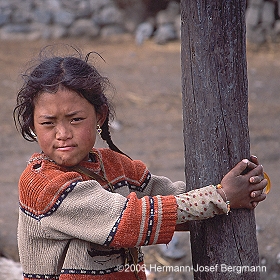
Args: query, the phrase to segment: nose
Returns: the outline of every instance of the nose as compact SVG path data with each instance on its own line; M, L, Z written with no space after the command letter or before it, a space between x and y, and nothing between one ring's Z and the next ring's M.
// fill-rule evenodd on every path
M59 140L65 141L66 140L72 138L72 131L70 126L66 124L58 124L56 127L56 139Z

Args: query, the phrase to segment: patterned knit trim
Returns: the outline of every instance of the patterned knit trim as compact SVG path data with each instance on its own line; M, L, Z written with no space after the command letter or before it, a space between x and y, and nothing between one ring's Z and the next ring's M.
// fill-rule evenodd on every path
M111 268L100 270L94 270L76 269L63 269L61 270L61 274L69 274L86 275L103 275L110 274L121 271L122 267L121 264L120 266L116 266Z
M144 163L138 160L132 160L123 155L106 148L102 148L100 149L93 149L93 152L98 154L102 161L104 165L105 173L104 175L111 183L113 185L123 180L128 181L131 185L131 190L145 191L144 190L151 177L151 174L149 174L149 171ZM118 177L121 173L124 176Z
M66 274L76 274L77 276L88 275L98 275L98 276L102 275L106 275L122 271L123 266L121 265L117 266L115 266L111 268L101 270L97 270L75 269L62 269L61 272L60 276L56 275L49 275L33 274L23 273L24 278L27 279L46 279L57 280L59 279L61 275ZM139 263L143 263L143 257L142 257L138 259Z
M162 223L162 215L157 215L157 224L152 237L153 241L150 245L157 244L158 238L159 236ZM159 196L157 196L157 200L155 202L155 209L157 209L158 213L162 213L162 204L161 197Z
M68 274L87 275L104 275L113 273L123 271L124 266L122 265L117 265L119 266L114 266L114 267L101 270L97 270L75 269L62 269L61 271L61 275L64 274ZM141 254L141 255L138 259L138 263L139 265L143 264L143 254Z
M125 271L123 271L124 266L122 265L118 265L120 266L114 266L114 267L102 270L96 270L76 269L62 269L60 275L47 275L23 273L23 276L25 280L49 279L50 280L58 280L62 277L64 279L63 275L74 275L75 279L80 279L80 277L88 275L95 276L100 276L112 274L109 276L114 277L115 273L118 273L123 272L128 276L131 274ZM143 264L143 257L142 257L138 259L139 261L139 265ZM117 278L113 278L116 279L120 279L119 277ZM131 275L134 275L133 271ZM144 278L140 278L142 279L146 279L146 277ZM123 276L122 279L124 279ZM134 279L135 275L133 278Z
M109 246L112 241L113 240L116 233L121 220L124 212L127 206L128 202L128 200L127 200L123 209L121 213L114 226L110 232L104 244L102 245L107 246Z
M44 213L37 215L26 209L25 205L20 205L20 210L26 214L27 215L39 221L40 220L43 218L51 215L56 211L63 201L68 195L75 187L80 180L77 181L73 182L63 191L63 192L58 198L55 203L50 209L50 210L45 213ZM47 277L46 279L48 279Z
M150 210L148 223L148 227L145 240L144 243L144 245L148 245L150 241L151 236L154 223L154 217L155 213L154 204L154 199L151 197L149 197L150 206Z
M129 179L122 180L117 182L118 183L113 184L114 190L115 190L122 187L126 186L132 191L144 192L151 178L151 174L149 171L146 175L146 177L143 183L140 185L134 184L140 182L133 181Z
M142 199L142 213L143 213L141 221L140 230L137 241L136 246L153 244L155 237L157 240L159 234L158 229L158 225L160 229L161 223L161 214L158 207L160 203L157 201L162 199L158 196L159 197L147 197L147 196ZM157 211L154 210L157 209Z
M23 277L26 279L31 279L29 280L36 279L46 279L57 280L59 279L59 275L47 275L33 274L23 273Z
M26 162L29 164L35 161L35 162L40 161L46 160L50 162L55 163L55 161L54 161L44 154L45 153L38 154L39 153L35 154ZM35 155L37 156L34 156Z

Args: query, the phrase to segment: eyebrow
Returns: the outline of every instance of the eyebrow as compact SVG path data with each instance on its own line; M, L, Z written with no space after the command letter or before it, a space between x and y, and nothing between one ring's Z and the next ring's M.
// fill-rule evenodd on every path
M69 113L64 116L68 117L72 117L80 113L85 112L81 110L77 111L74 111ZM51 115L41 115L37 118L52 119L56 119L56 117Z

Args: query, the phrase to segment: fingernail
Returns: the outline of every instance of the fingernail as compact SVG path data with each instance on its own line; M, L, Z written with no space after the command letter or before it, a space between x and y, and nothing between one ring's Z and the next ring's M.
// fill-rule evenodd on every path
M248 159L244 159L241 161L247 164L249 161Z
M252 157L257 158L257 156L253 155L252 156Z

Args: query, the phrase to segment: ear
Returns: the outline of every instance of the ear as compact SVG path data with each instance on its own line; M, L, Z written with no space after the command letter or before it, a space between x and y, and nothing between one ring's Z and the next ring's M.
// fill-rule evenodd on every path
M104 123L108 115L108 106L104 104L104 106L103 104L100 111L97 115L97 124L101 125L100 126L101 128Z

